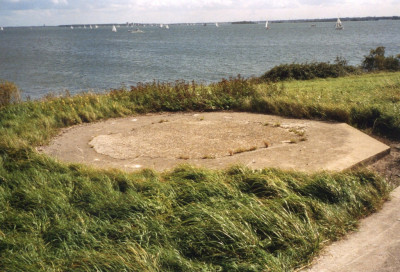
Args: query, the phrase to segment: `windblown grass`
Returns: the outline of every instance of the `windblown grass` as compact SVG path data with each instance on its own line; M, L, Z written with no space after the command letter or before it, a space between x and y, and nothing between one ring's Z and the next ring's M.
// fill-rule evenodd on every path
M96 171L77 165L65 166L32 152L23 154L2 152L0 167L0 202L2 209L0 216L0 270L5 271L244 271L288 271L301 266L311 259L327 241L336 240L355 226L358 219L376 210L388 194L388 186L382 179L369 172L364 171L335 174L321 173L310 175L272 170L253 171L242 167L236 167L223 171L213 171L183 166L171 172L161 174L146 170L132 174L115 171Z
M102 119L156 111L181 111L193 110L206 111L230 109L279 114L288 116L343 120L391 136L398 128L398 111L399 73L302 82L286 82L281 85L254 84L239 77L207 86L178 82L171 84L152 83L113 91L102 95L86 94L12 104L0 109L0 271L278 271L289 271L305 265L324 244L337 239L356 226L357 220L376 210L388 196L389 187L385 181L371 172L360 170L356 172L307 174L269 169L254 171L238 166L222 171L215 171L183 166L165 174L147 170L130 174L114 170L102 171L79 165L64 165L34 151L35 146L45 143L63 127ZM378 124L383 117L392 118L392 125L383 131ZM371 120L370 109L376 108L379 114Z

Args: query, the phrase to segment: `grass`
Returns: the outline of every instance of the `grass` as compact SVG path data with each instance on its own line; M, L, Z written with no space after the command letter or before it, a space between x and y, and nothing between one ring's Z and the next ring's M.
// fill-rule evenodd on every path
M326 241L337 239L356 226L358 219L376 210L388 195L388 186L383 180L371 173L364 171L335 174L321 173L310 175L267 169L256 172L243 167L236 167L223 171L214 171L183 166L171 172L161 174L146 170L132 174L115 171L95 171L79 165L64 166L34 153L25 156L21 154L3 155L0 171L1 183L0 200L3 208L0 217L0 270L7 271L213 271L288 271L304 265L315 255Z
M400 73L383 73L332 79L306 81L291 81L275 84L255 84L239 77L206 86L181 82L166 84L153 83L140 85L127 89L113 90L104 95L86 94L12 104L0 108L0 271L281 271L290 271L306 265L325 244L338 239L356 227L359 219L377 210L388 197L390 187L383 179L371 172L362 169L354 172L308 174L270 169L255 171L239 166L220 171L196 168L184 165L162 174L148 169L133 173L111 170L94 170L86 166L74 164L67 165L35 152L34 147L49 141L62 127L109 118L161 111L208 111L228 109L276 114L295 117L342 121L390 137L399 132L399 91Z
M368 74L331 79L319 79L304 81L289 81L277 83L272 83L259 84L255 87L258 94L256 98L249 101L249 110L259 112L299 118L306 118L338 121L347 123L358 128L366 130L372 133L389 137L399 139L400 135L400 73L384 73Z

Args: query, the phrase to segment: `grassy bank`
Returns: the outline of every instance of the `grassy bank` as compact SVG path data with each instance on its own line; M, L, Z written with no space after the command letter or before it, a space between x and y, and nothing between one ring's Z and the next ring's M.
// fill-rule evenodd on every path
M306 118L343 121L388 136L395 136L399 129L399 105L400 73L383 73L310 81L290 81L282 83L254 84L240 77L205 86L184 82L169 84L152 83L113 91L102 95L86 94L24 102L0 107L0 271L280 271L289 271L303 266L316 254L323 245L337 239L356 226L357 220L378 209L389 193L389 187L385 181L371 172L360 170L355 172L306 174L268 169L254 171L238 166L220 172L183 166L167 173L158 173L148 170L130 174L117 171L99 171L80 165L64 165L34 151L35 146L45 143L63 127L107 118L161 111L187 111L240 110Z
M55 163L35 154L6 154L2 153L0 168L0 203L2 210L0 217L0 270L5 271L236 271L289 271L302 266L314 256L325 243L336 239L355 227L357 219L374 211L388 195L388 187L383 180L371 173L362 171L351 173L332 174L322 173L310 175L272 170L254 172L245 168L237 167L224 171L212 171L187 167L178 168L169 173L159 174L148 170L133 174L95 171L78 166L65 166Z
M372 133L397 139L400 139L400 72L395 73L381 73L350 76L339 78L318 79L305 81L289 81L277 83L268 83L260 84L256 86L258 97L249 101L249 110L260 112L294 117L299 118L312 118L345 122L355 127L366 130Z

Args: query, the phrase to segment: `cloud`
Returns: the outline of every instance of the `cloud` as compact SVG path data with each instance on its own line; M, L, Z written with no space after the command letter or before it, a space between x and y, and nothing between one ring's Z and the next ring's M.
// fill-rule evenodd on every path
M102 23L131 21L142 22L166 22L170 23L177 22L199 22L210 21L261 20L267 17L271 20L278 19L335 17L339 14L343 16L373 16L386 15L391 16L395 11L400 9L400 0L267 0L84 0L0 0L0 25L40 25L44 23L49 24L92 23Z
M68 0L16 0L0 0L0 4L1 10L27 10L48 9L57 8L61 5L67 6L66 5L68 4Z
M57 5L60 4L67 5L68 3L68 1L66 0L52 0L51 2Z
M300 5L305 5L316 6L314 5L321 6L327 6L343 4L347 1L343 0L328 0L324 1L316 0L300 0L298 1Z
M0 0L0 6L2 10L29 10L33 9L37 10L42 9L78 9L89 8L94 10L106 8L137 9L153 11L162 10L199 10L222 9L230 8L228 9L259 8L266 8L270 9L277 8L298 6L298 0L271 0L267 1L259 0L178 0L101 0L89 0L85 1L77 0ZM306 3L308 2L317 3L317 0L300 0Z

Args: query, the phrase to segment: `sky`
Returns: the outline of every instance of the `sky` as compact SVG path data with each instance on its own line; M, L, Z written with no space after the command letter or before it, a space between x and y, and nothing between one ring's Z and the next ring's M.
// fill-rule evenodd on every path
M85 24L118 23L134 22L139 23L189 23L238 21L247 20L252 21L271 20L304 19L346 17L385 16L400 16L400 0L328 0L324 1L314 0L88 0L84 1L76 0L0 0L0 26L31 26L42 25Z

